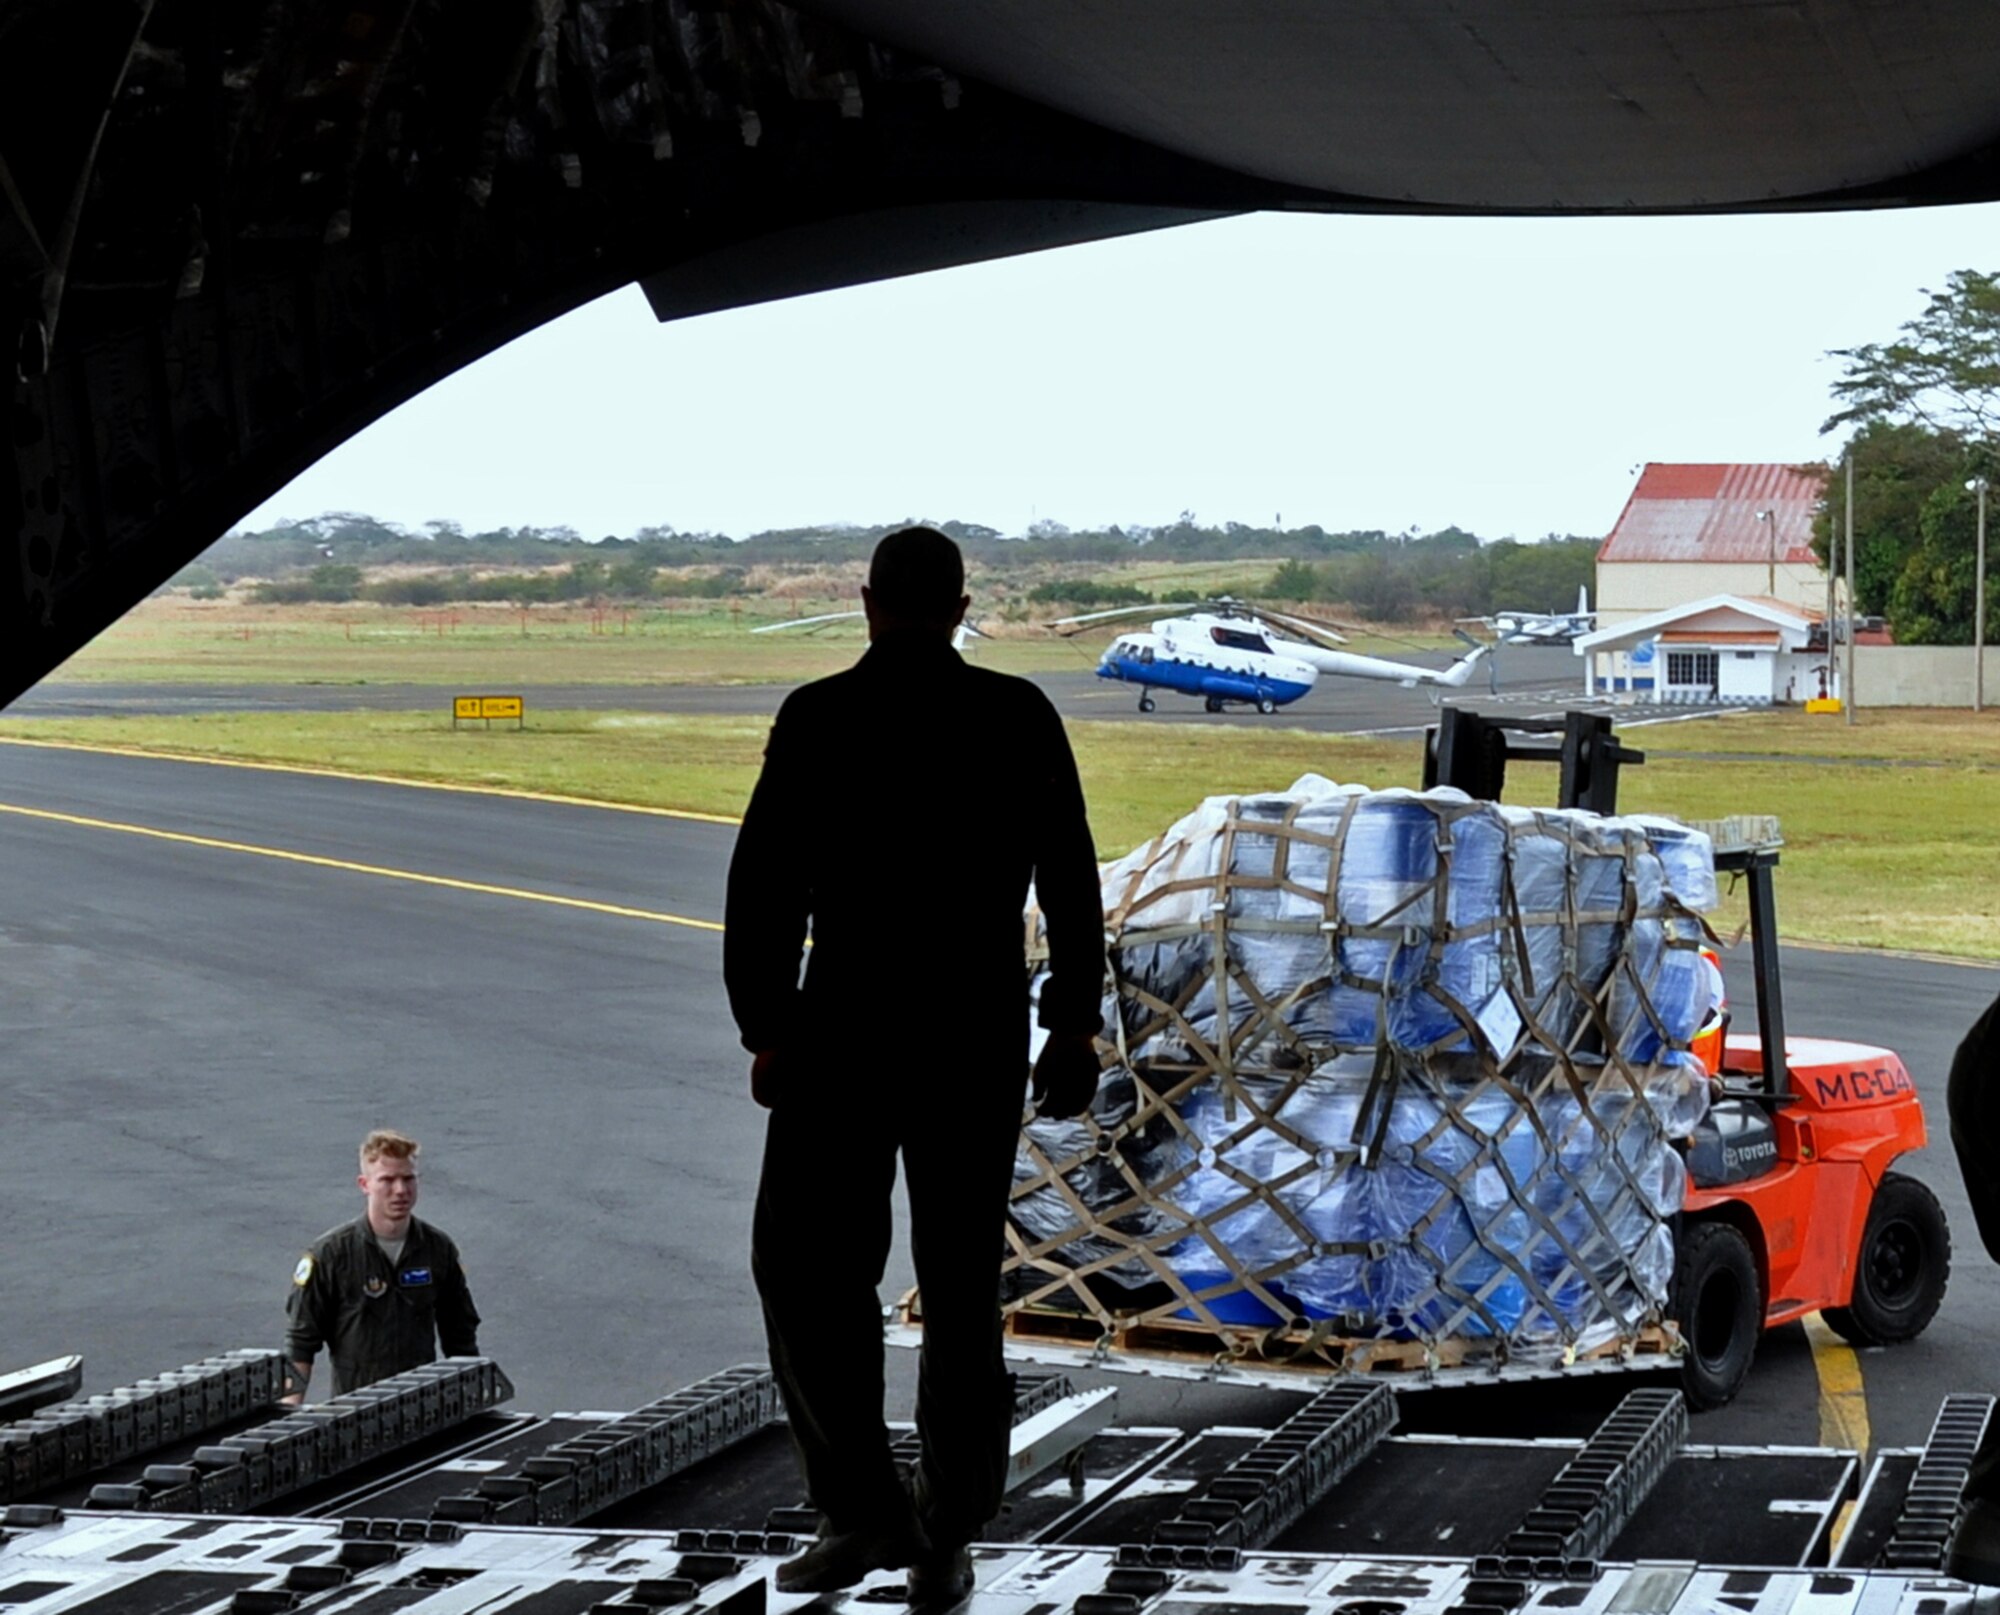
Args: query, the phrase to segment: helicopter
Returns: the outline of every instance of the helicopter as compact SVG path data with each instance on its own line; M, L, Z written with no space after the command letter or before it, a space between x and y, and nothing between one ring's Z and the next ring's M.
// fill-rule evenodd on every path
M1462 688L1491 649L1461 632L1458 637L1472 648L1446 669L1439 670L1338 649L1346 638L1334 626L1300 614L1275 612L1226 597L1208 603L1220 608L1153 620L1148 631L1119 633L1098 661L1097 677L1140 685L1139 711L1154 711L1154 689L1203 697L1206 711L1219 714L1232 703L1252 705L1265 716L1307 694L1321 673L1415 685ZM1139 606L1086 614L1050 623L1051 629L1075 631L1113 618L1157 610L1158 606Z

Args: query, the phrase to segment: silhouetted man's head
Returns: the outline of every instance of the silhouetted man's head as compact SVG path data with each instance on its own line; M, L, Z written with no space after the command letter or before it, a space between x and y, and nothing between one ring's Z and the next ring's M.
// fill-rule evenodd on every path
M899 530L880 539L872 555L868 582L862 593L872 638L891 632L918 632L949 635L961 621L970 598L964 593L964 563L959 547L947 536L931 528L918 526Z

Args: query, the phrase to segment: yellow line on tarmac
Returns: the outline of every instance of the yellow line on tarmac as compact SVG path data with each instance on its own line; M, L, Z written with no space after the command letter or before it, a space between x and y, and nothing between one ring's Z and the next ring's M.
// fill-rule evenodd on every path
M203 754L96 743L0 735L0 746L68 751L316 777L358 781L416 789L550 803L729 826L741 825L740 817L628 803L517 788L436 781L301 764L231 758Z
M459 891L506 898L718 933L725 927L719 922L559 895L315 855L287 849L232 841L0 802L0 813L170 842Z
M1820 1445L1856 1451L1865 1464L1872 1440L1862 1373L1856 1352L1829 1327L1817 1311L1805 1317L1804 1324L1820 1386L1819 1419ZM1830 1533L1829 1548L1837 1548L1849 1528L1855 1505L1852 1499L1841 1506Z
M1812 1347L1814 1364L1820 1385L1820 1439L1823 1446L1852 1449L1865 1455L1871 1446L1871 1433L1861 1366L1856 1352L1831 1329L1817 1312L1804 1319L1806 1334Z

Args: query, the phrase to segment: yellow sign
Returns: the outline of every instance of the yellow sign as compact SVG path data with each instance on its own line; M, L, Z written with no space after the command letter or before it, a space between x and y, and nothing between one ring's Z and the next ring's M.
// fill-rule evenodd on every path
M453 720L455 726L461 721L485 721L489 726L493 719L511 719L524 726L524 698L517 696L473 695L454 697Z
M1805 704L1805 709L1809 714L1824 713L1840 713L1843 709L1841 698L1835 697L1818 697L1808 699Z

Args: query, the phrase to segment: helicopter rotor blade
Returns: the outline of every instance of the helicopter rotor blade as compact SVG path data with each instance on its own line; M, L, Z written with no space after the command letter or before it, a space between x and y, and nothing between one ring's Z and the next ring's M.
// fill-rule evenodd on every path
M1321 643L1331 648L1348 643L1347 636L1323 620L1302 614L1281 612L1261 607L1249 607L1250 612L1262 621Z
M1058 631L1067 628L1076 631L1094 624L1115 618L1142 614L1159 615L1172 615L1178 608L1154 602L1115 608L1053 620L1043 626Z
M859 610L852 610L789 620L760 626L749 630L754 634L801 629L813 629L833 622L858 618L865 614Z

